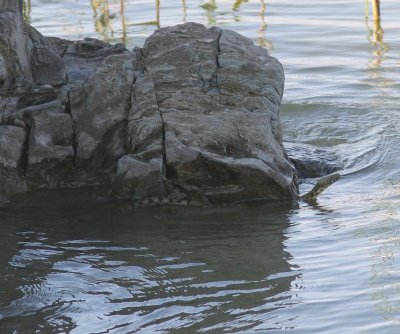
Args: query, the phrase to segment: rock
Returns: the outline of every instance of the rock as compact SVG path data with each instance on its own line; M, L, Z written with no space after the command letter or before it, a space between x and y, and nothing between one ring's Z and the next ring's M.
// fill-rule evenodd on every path
M26 171L28 187L33 188L53 188L65 186L65 185L72 173L74 156L75 154L73 147L74 134L72 120L70 115L49 109L33 115L30 124L30 129L28 158Z
M66 73L65 72L65 68L63 60L52 50L48 47L40 46L36 46L33 50L33 59L32 63L33 69L33 75L37 84L41 84L60 85L64 82Z
M17 84L24 85L25 81L32 82L32 73L30 63L30 55L28 51L28 38L24 31L24 25L22 15L19 10L13 10L13 6L10 7L11 1L3 1L0 5L0 95L4 95L13 90Z
M0 0L0 11L8 10L16 12L20 12L22 15L23 5L23 0Z
M26 131L22 128L14 126L4 126L0 126L0 197L6 197L14 193L26 191L26 182L24 177L20 171L21 166L23 163L26 138Z
M1 86L5 86L8 78L8 71L6 62L5 58L1 53L0 56L0 84Z
M54 86L61 85L66 82L66 68L63 60L49 42L49 41L42 36L38 31L28 25L26 29L29 39L33 46L30 51L31 55L31 67L34 80L37 85L44 85L46 84Z
M18 129L19 132L24 134L24 142L25 156L17 159L14 155L10 160L18 161L18 165L21 173L25 174L27 185L29 189L43 188L52 188L64 185L72 173L73 161L75 156L75 152L73 147L74 141L74 133L72 120L70 115L63 112L61 103L58 99L53 101L39 105L35 105L21 109L16 110L8 114L3 114L4 118L8 123L24 127L26 130L16 127L7 126L6 129ZM21 135L10 134L21 140ZM25 143L25 132L29 133L27 138ZM0 156L7 156L3 150ZM22 155L20 150L16 154ZM15 163L14 168L18 168Z
M102 185L115 190L118 196L138 198L147 197L165 197L183 200L190 197L190 202L222 203L260 199L295 199L298 195L296 171L283 146L279 112L284 83L284 76L281 64L264 50L236 32L214 27L209 29L200 24L192 23L160 29L147 39L144 47L128 51L122 44L112 45L93 39L74 41L44 37L32 27L24 24L18 6L9 1L0 0L0 109L0 160L4 165L0 171L6 176L0 185L0 195L7 196L17 188L22 191L40 188L58 188L97 185Z
M22 155L24 147L25 139L26 134L24 129L19 127L13 126L6 126L2 125L4 126L0 126L0 165L7 168L17 168L20 162Z
M65 83L65 66L63 61L50 44L39 32L29 25L24 24L19 1L14 2L2 0L0 3L0 95L4 95L19 88L24 90L28 89L32 86L43 84L60 85Z
M127 140L127 128L128 116L131 103L131 92L134 81L134 67L135 59L134 54L129 52L119 55L113 55L106 58L100 65L97 70L81 88L70 92L71 96L71 112L76 125L77 143L77 158L83 162L90 162L93 168L102 168L105 164L112 163L116 163L117 159L126 153L125 147Z
M151 113L158 109L163 124L164 158L166 178L178 182L184 187L195 187L201 190L207 199L213 203L230 202L257 198L280 199L288 199L297 197L295 170L282 146L278 114L283 88L284 77L282 67L276 59L268 56L267 51L253 45L251 41L233 32L216 28L206 29L203 25L193 23L158 30L146 40L143 51L145 67L144 71L153 80L155 101L149 100ZM132 137L132 142L136 141L136 137ZM160 137L154 137L156 142Z
M322 149L311 145L296 143L285 142L284 145L293 164L295 165L299 178L303 179L306 178L315 178L329 175L342 169L338 156L332 151L326 148Z
M3 120L9 124L14 124L18 125L22 124L25 127L30 127L32 122L33 117L40 114L44 112L57 113L61 112L61 102L58 100L53 100L53 101L37 105L31 105L31 106L15 110L11 110L3 113Z
M19 98L17 97L9 96L11 97L0 97L0 125L7 124L9 123L8 118L14 111L18 109Z
M10 200L5 197L1 196L0 197L0 210L5 209L11 206L11 204L12 204ZM2 320L2 317L0 313L0 320Z
M118 160L118 169L117 173L118 179L122 181L118 186L118 192L123 196L129 194L132 198L137 199L145 197L163 196L165 193L163 178L163 163L162 159L153 158L155 159L141 161L137 155L126 155Z
M87 38L81 41L77 41L73 42L59 39L52 39L52 44L58 49L58 53L62 55L67 71L69 81L85 81L96 72L97 68L104 59L111 55L123 54L127 50L123 44L111 45L95 39Z
M117 191L121 195L130 195L136 197L144 196L148 197L153 196L166 196L166 186L164 183L165 176L164 145L164 134L163 121L158 106L153 81L149 74L142 68L138 68L135 74L136 78L132 93L131 107L129 111L128 124L127 129L128 133L127 152L130 154L121 158L118 162L118 169L117 173L119 186ZM133 169L136 163L140 172L145 175L138 177L136 172L127 170L127 161Z

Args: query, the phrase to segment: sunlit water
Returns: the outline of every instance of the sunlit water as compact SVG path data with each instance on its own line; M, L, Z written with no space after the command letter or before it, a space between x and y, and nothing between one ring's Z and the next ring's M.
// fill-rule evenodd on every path
M121 9L121 1L47 0L31 0L26 11L32 24L44 34L74 39L90 36L113 42L125 42L130 48L140 44L157 27L192 21L229 28L249 37L267 49L284 64L286 76L286 88L281 114L287 144L302 143L329 150L343 168L343 178L321 195L319 209L300 203L278 203L254 207L215 209L192 209L174 208L134 210L112 203L97 203L87 194L37 194L30 198L22 198L14 209L1 212L0 237L0 333L277 333L400 333L400 139L398 133L400 122L399 100L400 96L400 6L396 0L382 0L382 32L373 33L373 22L365 17L365 2L348 0L298 1L161 1L158 16L155 1L125 0ZM301 187L302 192L309 188L313 180L307 180Z

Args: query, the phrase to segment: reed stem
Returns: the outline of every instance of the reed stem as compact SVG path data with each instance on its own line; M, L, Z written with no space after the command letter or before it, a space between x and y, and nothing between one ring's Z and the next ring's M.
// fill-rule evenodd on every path
M372 0L372 4L373 14L374 21L380 21L380 0Z

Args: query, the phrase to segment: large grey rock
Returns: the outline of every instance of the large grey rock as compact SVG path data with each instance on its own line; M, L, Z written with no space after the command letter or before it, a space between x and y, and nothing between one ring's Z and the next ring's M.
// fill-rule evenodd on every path
M94 39L73 42L55 38L45 38L33 28L23 23L19 5L0 0L0 93L3 97L0 101L0 142L10 142L10 150L0 149L0 160L8 161L1 173L11 175L10 170L29 189L109 184L118 195L136 198L151 196L169 196L178 199L192 196L210 203L221 203L257 199L292 199L297 197L297 183L296 172L283 147L279 111L284 81L282 66L262 48L256 46L248 39L232 31L216 28L207 29L202 25L193 23L160 29L147 39L144 47L128 51L120 44L113 46ZM9 182L0 187L0 194L13 192Z
M153 121L158 110L162 122L163 140L164 177L185 189L198 188L211 203L231 202L259 198L275 199L296 198L297 192L295 171L282 146L282 138L278 115L283 89L284 76L280 62L268 55L266 50L254 46L252 42L236 33L216 28L207 29L201 25L192 23L158 30L146 40L143 50L144 75L153 81L154 93L151 93L151 83L145 80L135 82L136 91L144 90L148 96L154 96L156 100L147 97L148 104L142 104L140 109L148 111ZM146 141L147 146L135 154L144 152L153 143L158 147L160 135ZM131 141L140 143L142 136L131 135ZM138 117L138 122L149 115L143 112ZM142 89L143 84L149 89Z

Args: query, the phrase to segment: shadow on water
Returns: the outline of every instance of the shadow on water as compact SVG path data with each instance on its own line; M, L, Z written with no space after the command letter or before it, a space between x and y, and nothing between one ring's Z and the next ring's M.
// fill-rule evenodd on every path
M118 329L118 333L147 332L176 333L200 330L204 332L238 332L262 325L278 329L283 325L272 319L270 312L283 307L288 308L295 303L290 292L292 284L300 274L296 266L287 262L291 257L284 247L285 233L293 204L277 203L252 207L234 207L214 209L194 209L173 207L134 210L125 208L122 204L108 202L98 203L88 195L66 192L62 193L38 193L20 198L20 204L2 213L0 229L2 254L0 265L0 312L4 318L0 322L0 332L38 330L70 331L74 333L102 333Z

